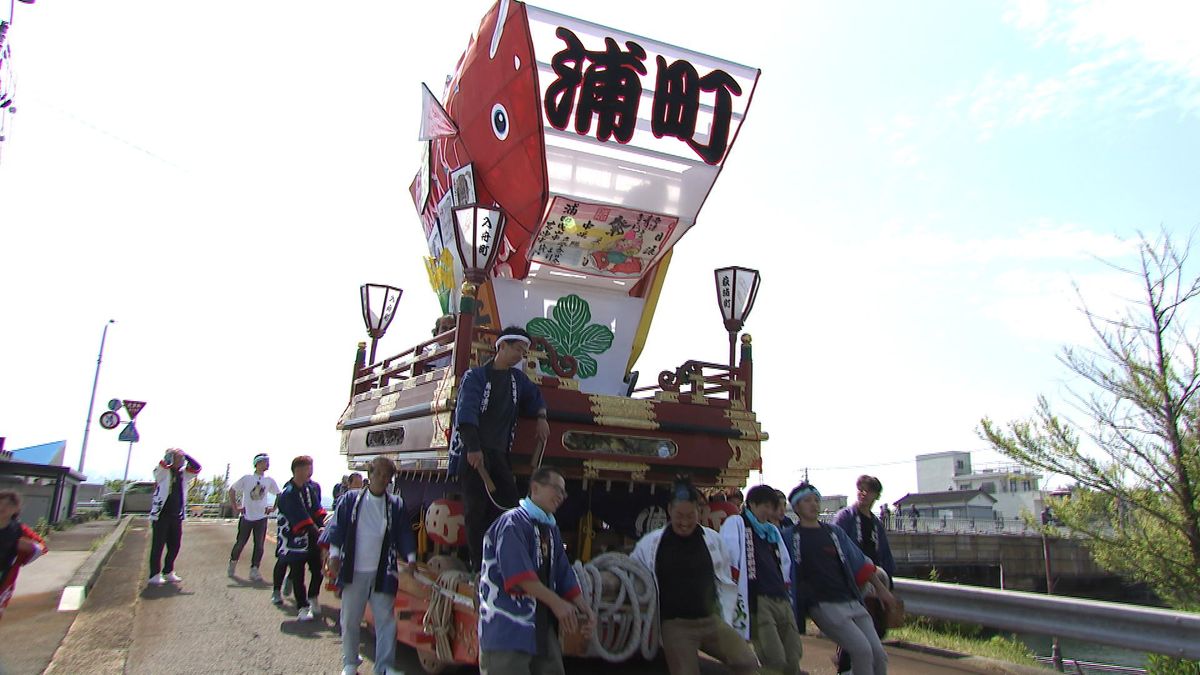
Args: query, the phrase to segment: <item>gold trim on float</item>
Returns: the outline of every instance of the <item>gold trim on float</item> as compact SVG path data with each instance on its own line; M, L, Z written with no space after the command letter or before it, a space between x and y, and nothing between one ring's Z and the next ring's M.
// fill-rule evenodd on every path
M601 471L629 472L631 480L644 480L646 472L651 468L645 463L608 460L584 460L583 465L583 478L598 479Z
M753 412L747 411L744 408L740 409L726 409L724 412L725 417L732 420L743 420L756 421L756 416Z
M451 412L444 412L433 416L433 436L431 440L431 447L438 448L449 446L448 434L446 433L450 428L450 424Z
M449 403L453 396L456 379L451 371L447 370L446 374L439 380L436 386L432 401L433 406L437 409L443 408Z
M761 430L761 425L753 420L735 418L728 418L730 425L741 433L743 439L759 440L762 435Z
M620 418L644 420L650 421L656 419L656 413L652 402L648 400L628 398L624 397L600 395L589 395L588 398L591 404L591 411L596 418Z
M340 446L340 453L344 455L349 455L348 450L351 431L343 431L341 435Z
M660 430L660 426L658 422L651 420L634 419L619 417L615 417L595 416L594 419L597 425L652 431Z
M756 460L761 459L761 444L756 441L751 441L736 439L727 439L732 451L730 459L727 465L727 469L740 469L751 470Z
M655 392L654 399L658 401L664 402L679 403L679 396L678 392L662 390Z
M383 396L379 398L375 413L378 414L393 411L396 407L401 395L400 392L395 392Z

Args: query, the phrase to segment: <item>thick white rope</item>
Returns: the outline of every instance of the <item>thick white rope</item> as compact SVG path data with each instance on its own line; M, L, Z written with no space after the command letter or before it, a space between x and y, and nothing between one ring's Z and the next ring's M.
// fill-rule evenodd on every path
M450 663L454 662L453 648L454 610L454 599L459 583L470 583L471 575L464 571L448 570L439 575L429 601L428 607L422 622L422 627L424 632L435 637L435 652L439 661Z
M587 564L578 561L573 565L585 599L597 614L597 624L590 640L588 654L614 663L626 661L640 650L644 658L653 659L658 652L657 615L657 592L653 573L625 554L610 552L599 555ZM602 572L609 572L619 580L618 596L609 602L602 598Z

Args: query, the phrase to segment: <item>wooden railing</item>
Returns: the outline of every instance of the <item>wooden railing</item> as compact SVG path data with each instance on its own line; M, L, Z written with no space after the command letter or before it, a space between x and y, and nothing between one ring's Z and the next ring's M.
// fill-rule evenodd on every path
M407 350L372 364L368 364L357 370L353 385L353 393L357 395L378 388L385 387L393 381L406 379L448 366L453 363L455 330L451 330L435 336Z
M634 397L649 398L662 391L709 397L713 396L733 400L743 400L746 382L742 379L742 369L737 367L732 368L728 365L694 360L690 360L673 370L665 370L659 373L657 384L638 388L633 390Z
M409 349L371 364L356 367L352 393L356 395L387 386L394 381L399 381L451 366L454 362L455 329L440 334ZM545 338L534 336L531 341L531 354L540 361L546 362L558 377L573 378L577 372L578 364L573 356L560 354ZM474 328L475 337L478 341L471 341L475 356L474 363L483 363L495 353L493 345L501 330L492 328Z
M741 364L737 366L694 360L689 360L673 370L659 372L657 384L634 389L629 395L636 398L651 398L661 391L694 396L713 397L741 402L751 408L750 390L752 373L749 344L745 342L742 347ZM404 351L372 364L365 364L364 344L360 343L352 389L352 397L387 386L394 381L401 381L451 366L455 363L456 329L451 329ZM577 360L571 355L561 354L543 337L534 336L531 340L530 356L547 365L560 378L574 378L578 369ZM484 362L495 354L494 342L501 330L489 327L473 327L471 340L464 341L472 357L466 361L472 365Z

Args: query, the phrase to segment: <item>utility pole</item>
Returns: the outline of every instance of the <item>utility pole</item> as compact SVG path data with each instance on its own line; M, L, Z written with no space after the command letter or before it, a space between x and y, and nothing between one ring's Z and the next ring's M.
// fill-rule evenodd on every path
M78 471L82 473L84 469L84 464L86 452L96 393L108 327L116 321L110 318L104 327L94 377L93 385L91 393L81 448Z

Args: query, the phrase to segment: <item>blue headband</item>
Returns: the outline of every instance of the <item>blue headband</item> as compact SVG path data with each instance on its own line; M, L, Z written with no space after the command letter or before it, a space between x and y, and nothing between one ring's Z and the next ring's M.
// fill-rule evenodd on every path
M790 504L794 509L797 503L803 498L811 494L813 494L820 498L820 493L816 488L810 485L798 487L791 492L788 498Z
M259 462L269 460L269 456L265 453L261 453L256 455L253 460L252 465L256 466Z

